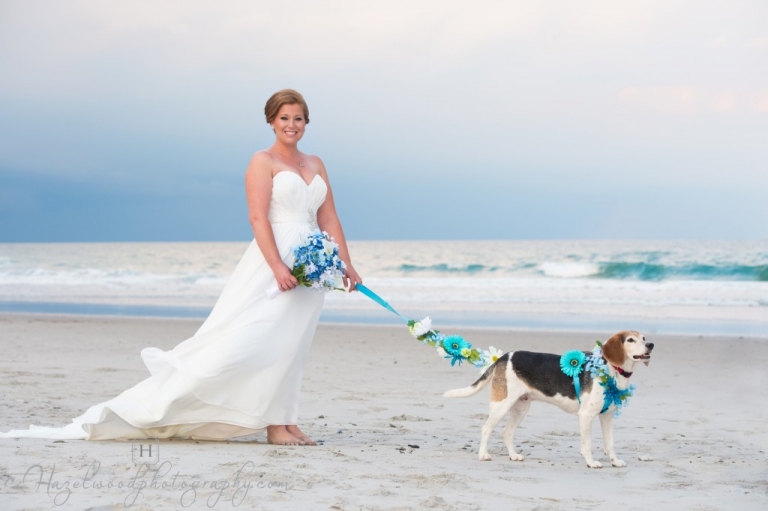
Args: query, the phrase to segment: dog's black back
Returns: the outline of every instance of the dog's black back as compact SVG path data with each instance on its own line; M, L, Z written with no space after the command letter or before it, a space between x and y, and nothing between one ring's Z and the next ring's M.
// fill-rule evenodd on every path
M538 390L548 397L552 397L558 394L571 399L576 399L576 394L572 378L563 373L560 367L560 355L523 351L514 351L511 356L512 368L516 375L529 386ZM582 392L588 392L592 384L591 375L583 369L579 377ZM589 356L589 352L584 353Z

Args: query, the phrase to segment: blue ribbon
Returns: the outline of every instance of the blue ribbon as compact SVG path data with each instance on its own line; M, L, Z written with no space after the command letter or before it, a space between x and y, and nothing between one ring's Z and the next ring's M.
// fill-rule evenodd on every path
M408 323L409 319L405 317L398 312L389 304L377 294L362 284L356 284L355 289L368 297L386 309L397 315L407 323Z

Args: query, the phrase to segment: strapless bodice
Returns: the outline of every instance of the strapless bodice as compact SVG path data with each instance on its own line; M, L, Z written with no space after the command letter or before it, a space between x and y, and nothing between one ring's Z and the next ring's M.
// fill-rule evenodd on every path
M269 212L269 220L271 224L296 223L308 224L313 227L317 227L316 218L317 211L324 201L327 193L327 187L324 180L317 174L308 185L299 174L291 171L280 171L273 178L272 195Z

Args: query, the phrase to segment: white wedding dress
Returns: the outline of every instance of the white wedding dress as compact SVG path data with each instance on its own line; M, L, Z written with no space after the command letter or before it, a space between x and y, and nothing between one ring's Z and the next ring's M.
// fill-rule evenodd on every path
M274 276L254 240L246 251L209 316L196 334L169 351L151 347L142 350L141 356L151 376L111 400L93 406L67 426L58 428L31 425L29 429L0 433L0 438L34 437L38 438L95 440L188 437L193 439L222 440L256 433L270 425L297 424L299 396L304 365L322 309L324 294L301 286L270 299L264 293L275 285ZM269 216L280 255L289 267L293 264L292 249L303 241L308 233L316 227L316 212L325 199L328 187L318 175L307 185L300 175L290 171L282 171L274 176Z

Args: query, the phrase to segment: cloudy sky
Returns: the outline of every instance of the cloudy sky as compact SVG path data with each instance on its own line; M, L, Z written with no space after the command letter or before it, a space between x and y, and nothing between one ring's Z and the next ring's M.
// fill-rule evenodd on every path
M242 177L252 153L273 143L262 105L273 91L288 87L299 89L309 102L311 122L300 148L323 158L330 175L341 217L350 239L545 239L557 238L660 239L678 238L751 239L768 237L768 2L757 1L449 1L445 0L331 1L0 1L0 241L250 240Z

